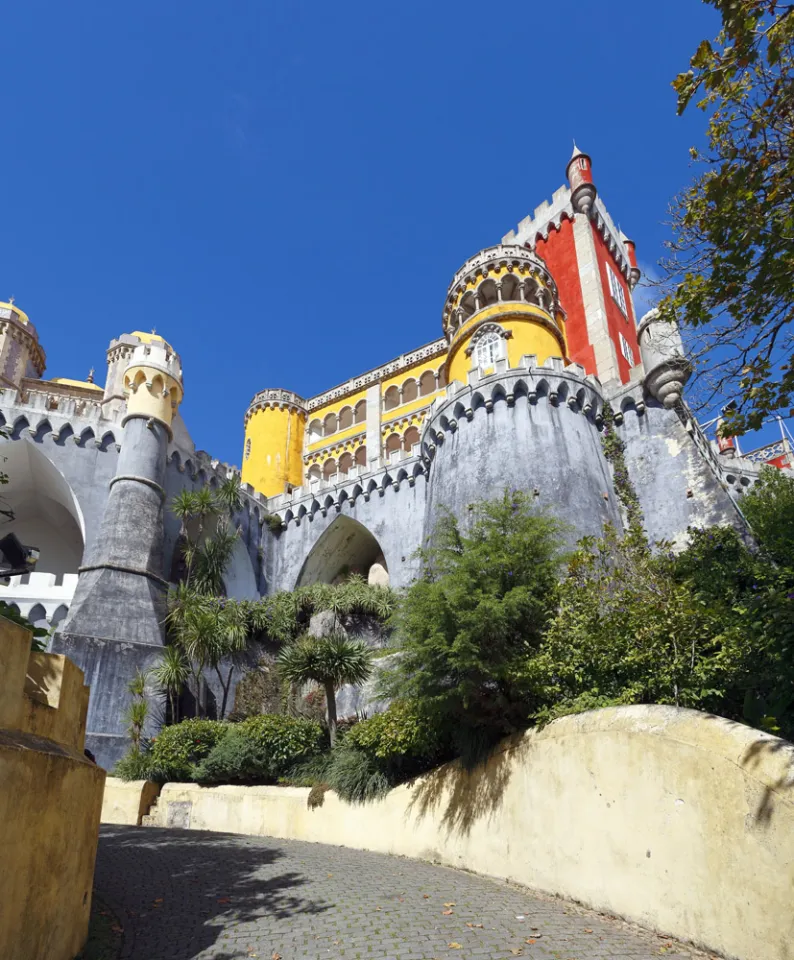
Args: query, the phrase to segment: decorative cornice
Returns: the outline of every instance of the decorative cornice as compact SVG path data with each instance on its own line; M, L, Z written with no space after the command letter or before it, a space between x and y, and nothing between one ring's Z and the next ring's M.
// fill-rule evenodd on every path
M294 392L279 388L272 388L258 392L251 401L245 415L244 421L246 425L255 412L270 408L275 409L289 409L306 416L307 408L306 401Z

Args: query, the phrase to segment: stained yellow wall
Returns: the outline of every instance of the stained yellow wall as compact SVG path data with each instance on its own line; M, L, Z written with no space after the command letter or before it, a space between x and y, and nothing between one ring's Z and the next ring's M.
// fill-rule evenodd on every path
M0 846L3 868L0 879L0 957L18 960L72 960L81 950L87 936L105 771L83 755L88 694L81 671L66 657L30 652L31 635L21 627L0 618Z
M523 355L536 355L540 365L550 356L566 357L567 351L563 331L553 332L539 321L544 318L548 323L548 315L534 305L509 303L509 314L505 313L507 304L500 303L478 313L460 329L451 345L448 375L448 381L457 380L466 384L469 370L473 367L473 358L466 355L466 349L473 333L483 320L491 320L513 334L506 342L509 367L517 367Z
M287 484L296 487L303 483L303 469L302 460L305 426L304 415L298 409L283 407L268 407L254 412L246 426L242 465L242 481L252 485L254 489L269 497L284 493ZM250 455L245 458L249 439L251 443Z

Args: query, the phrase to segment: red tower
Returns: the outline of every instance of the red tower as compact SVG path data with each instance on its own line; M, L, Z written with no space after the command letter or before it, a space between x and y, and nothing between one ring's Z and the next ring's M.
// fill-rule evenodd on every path
M579 150L574 142L574 150L566 170L571 190L571 202L575 211L588 215L597 195L597 189L594 184L592 174L592 162L590 156Z

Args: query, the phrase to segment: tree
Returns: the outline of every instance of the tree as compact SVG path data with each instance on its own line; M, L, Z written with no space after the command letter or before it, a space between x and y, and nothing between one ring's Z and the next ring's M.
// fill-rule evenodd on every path
M758 483L741 499L741 508L751 525L761 545L778 565L794 573L794 481L789 472L769 466L762 468Z
M165 692L169 701L171 723L178 723L178 709L179 695L187 681L190 674L189 664L181 647L173 644L165 648L158 663L152 670L151 674L153 679Z
M691 149L692 159L704 169L673 204L673 236L664 265L669 292L660 305L662 318L678 321L691 342L702 405L735 401L726 412L724 433L734 436L759 427L771 412L791 409L794 392L794 355L791 324L794 319L794 160L791 149L794 138L794 4L771 0L705 0L722 14L722 29L714 43L703 39L691 60L691 69L674 80L680 114L698 97L697 106L709 115L706 150Z
M281 676L288 682L301 685L311 682L321 684L325 691L327 724L332 747L336 741L337 720L336 705L336 689L345 684L362 684L370 677L372 670L372 654L363 641L349 638L344 633L336 631L321 637L304 636L284 647L277 660Z
M427 547L421 551L422 575L408 590L397 616L397 631L403 647L397 666L383 680L384 694L415 702L433 716L435 723L451 737L459 753L471 761L500 738L527 725L529 714L536 708L534 682L529 666L556 607L557 584L562 558L560 547L563 529L557 520L535 511L526 494L506 491L500 499L472 504L468 531L450 514L440 520Z

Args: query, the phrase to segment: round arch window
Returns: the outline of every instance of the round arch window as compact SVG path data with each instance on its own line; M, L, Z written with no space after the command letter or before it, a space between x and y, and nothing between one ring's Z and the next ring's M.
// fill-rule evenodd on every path
M475 356L476 362L479 367L488 367L493 366L501 354L500 345L501 338L498 333L492 331L485 334L477 341L475 349Z

